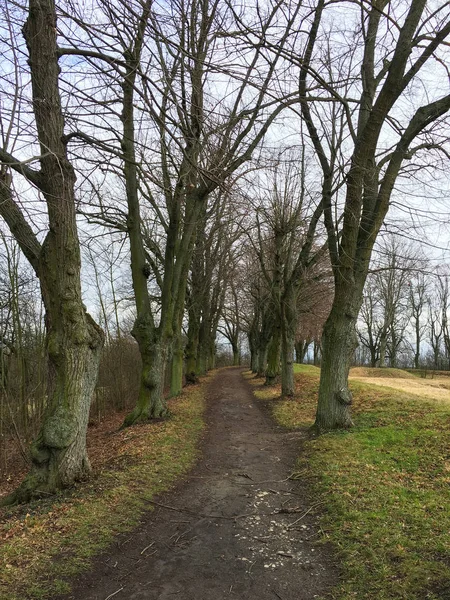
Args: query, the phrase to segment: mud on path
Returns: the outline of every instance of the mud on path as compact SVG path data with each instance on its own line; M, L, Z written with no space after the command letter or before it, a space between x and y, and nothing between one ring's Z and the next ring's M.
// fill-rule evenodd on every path
M120 538L114 547L94 561L91 572L81 578L67 599L88 600L233 600L307 600L326 596L337 580L337 573L328 550L318 543L318 531L314 515L314 501L308 498L300 481L288 479L295 469L295 458L299 450L299 433L286 431L276 426L253 396L249 385L243 378L239 369L227 369L219 372L211 383L208 392L207 432L204 440L202 457L187 479L171 492L157 499L154 509L134 532Z

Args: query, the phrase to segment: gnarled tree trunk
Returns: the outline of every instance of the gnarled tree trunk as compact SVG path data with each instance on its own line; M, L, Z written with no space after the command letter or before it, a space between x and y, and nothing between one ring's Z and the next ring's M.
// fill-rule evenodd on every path
M352 358L358 344L355 326L362 299L362 293L353 292L353 297L349 297L347 289L345 295L337 289L334 304L325 325L322 338L323 356L319 392L319 401L314 428L320 432L338 428L348 428L352 426L350 408L352 401L352 396L348 386L348 376Z
M42 190L48 209L49 231L41 247L10 194L10 189L4 177L2 183L2 195L5 201L1 212L39 278L46 312L47 346L50 373L48 403L40 431L31 448L31 468L22 485L2 503L27 501L32 497L54 492L89 474L90 467L86 449L86 434L92 397L97 378L100 355L104 339L103 333L86 311L82 301L80 272L81 268L80 249L76 221L74 188L75 172L67 157L67 152L58 83L59 69L57 61L56 24L55 6L53 0L30 0L28 18L24 28L24 36L29 50L34 111L41 150L41 172L23 171L25 175Z
M139 329L139 322L136 322L132 333L138 343L142 360L142 367L140 387L137 402L132 412L128 414L123 423L123 427L157 418L165 418L168 414L168 410L164 395L165 372L169 350L169 342L160 335L158 330L152 334L151 329L145 326Z

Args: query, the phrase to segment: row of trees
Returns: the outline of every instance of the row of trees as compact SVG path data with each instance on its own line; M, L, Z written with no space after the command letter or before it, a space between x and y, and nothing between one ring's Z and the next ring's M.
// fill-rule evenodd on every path
M448 268L441 265L432 269L419 246L408 243L397 236L392 236L385 241L368 277L358 325L358 334L362 350L366 352L367 362L372 366L408 366L416 368L427 367L438 369L449 368L449 346L448 313L450 306Z
M254 364L264 369L267 355L269 382L281 348L283 392L293 392L292 366L299 316L315 312L307 298L320 292L332 302L322 335L322 369L316 425L318 431L351 425L347 372L357 343L355 329L373 247L406 160L413 171L439 157L447 141L444 127L450 96L420 87L422 79L445 79L446 39L450 32L445 3L409 2L316 2L222 3L212 0L160 3L98 0L93 7L69 2L56 7L53 0L30 0L28 9L7 2L3 4L4 24L2 39L6 58L3 82L0 213L38 277L45 310L46 346L51 372L44 421L31 449L31 472L10 501L25 500L35 494L50 492L90 472L85 443L87 421L105 334L84 307L81 281L80 222L85 236L111 235L128 243L135 317L132 334L138 345L142 364L141 381L135 408L125 420L125 425L168 414L163 389L167 363L171 363L170 392L176 395L182 387L183 323L187 314L187 376L191 381L213 364L215 336L219 326L232 343L240 326L236 312L220 321L221 305L238 306L241 294L236 285L223 285L227 275L247 269L254 314L248 324ZM274 145L278 156L282 137L294 137L299 153L282 168L273 159ZM247 230L246 253L237 239Z

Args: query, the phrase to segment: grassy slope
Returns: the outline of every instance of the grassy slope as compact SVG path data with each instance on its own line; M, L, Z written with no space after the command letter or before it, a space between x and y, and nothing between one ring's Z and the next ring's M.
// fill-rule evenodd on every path
M37 600L68 591L67 578L72 577L87 567L91 558L109 545L115 536L136 526L143 512L150 509L147 501L157 493L169 488L177 478L188 470L194 462L203 425L204 401L206 382L198 386L188 388L180 398L170 402L172 417L164 422L134 427L126 430L130 440L123 455L114 457L110 468L85 484L80 484L70 493L54 499L4 511L0 522L0 599L5 600Z
M335 543L343 563L343 579L335 597L341 600L401 600L450 599L450 408L390 389L376 388L353 381L355 428L349 432L330 433L306 442L299 460L299 471L310 478L317 494L325 506L322 528L326 538ZM296 377L298 392L295 400L274 402L274 413L279 422L288 427L299 427L312 425L317 397L319 370L312 367L299 366ZM279 389L259 387L255 388L257 396L267 399L279 399Z

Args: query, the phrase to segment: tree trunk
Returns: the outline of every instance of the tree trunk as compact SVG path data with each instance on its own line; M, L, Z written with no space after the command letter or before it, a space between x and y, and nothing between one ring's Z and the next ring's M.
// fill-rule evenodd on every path
M171 362L170 385L170 397L178 396L182 392L183 384L184 351L184 350L181 332L178 332L175 338L172 351Z
M189 312L188 339L185 352L186 352L186 373L185 375L187 384L194 384L198 382L197 362L199 346L199 331L200 327L199 316L196 311L190 309Z
M298 364L303 364L307 350L310 344L310 340L299 340L295 345L295 362Z
M262 320L261 329L258 341L258 364L257 377L264 377L266 373L267 366L268 352L270 341L272 337L273 325L272 321L267 314L264 314Z
M50 327L48 337L49 360L52 379L52 388L42 426L37 438L32 444L30 454L32 463L30 471L25 480L14 494L14 501L27 501L33 497L54 492L90 474L90 467L86 447L86 436L90 407L97 379L103 336L101 330L85 313L80 320L74 321L72 332L64 331L65 327ZM84 336L84 341L79 343Z
M385 367L386 365L386 360L387 338L387 332L383 330L380 337L380 344L379 363L379 367Z
M200 325L199 336L199 340L197 360L197 371L198 375L205 375L208 369L209 356L210 344L209 335L210 331L210 324L209 319L204 316L202 320Z
M377 361L377 355L376 348L372 345L370 348L370 355L371 367L374 368L376 367Z
M259 354L256 346L250 350L250 368L252 372L256 374L258 371Z
M41 247L10 197L7 208L11 209L9 225L39 277L46 314L47 335L46 339L50 372L48 402L41 429L31 448L31 468L21 486L10 496L3 500L3 504L27 501L33 497L54 492L89 474L90 467L86 449L86 434L92 397L97 378L101 350L104 340L103 332L87 313L82 301L80 273L81 269L80 250L76 221L74 189L75 172L67 157L67 149L63 140L64 124L59 92L56 33L57 29L55 7L52 0L30 0L28 17L24 31L30 58L34 113L42 152L40 180L48 211L49 231Z
M282 394L290 397L294 396L295 392L294 370L293 370L295 346L295 330L297 318L296 305L296 297L291 294L285 294L281 308L281 363L282 367L281 372Z
M126 427L141 422L146 422L150 419L161 418L167 417L169 413L164 395L164 390L165 374L169 350L169 341L159 336L155 339L148 339L149 333L148 327L143 327L140 332L135 324L132 334L138 342L142 361L142 366L141 379L139 393L136 405L132 412L128 414L123 423L122 427Z
M319 366L320 364L320 352L321 346L319 341L318 340L314 340L313 347L313 362L314 366Z
M267 343L264 345L260 344L258 351L258 359L257 374L256 372L257 377L264 377L266 372L267 365L268 347Z
M272 339L269 345L267 356L267 361L266 378L265 385L274 385L278 382L280 371L280 336L281 338L279 326L275 326Z
M415 323L415 332L416 342L415 346L416 346L414 358L414 368L419 370L420 354L421 335L420 328L420 323L419 318L420 317L416 316Z
M314 428L319 432L342 428L348 428L352 426L350 408L352 397L348 387L348 377L351 361L357 346L357 338L355 328L358 310L353 310L348 306L335 300L332 310L326 322L322 338L323 356L320 380L318 408Z
M233 344L232 348L233 352L233 366L239 366L240 364L240 356L239 347L237 344Z
M215 368L216 360L216 334L211 332L210 334L210 338L209 349L207 360L207 371L212 370Z
M294 361L294 350L295 344L293 332L287 332L287 335L283 335L282 344L282 394L285 396L294 396L295 392L295 386L293 365Z

